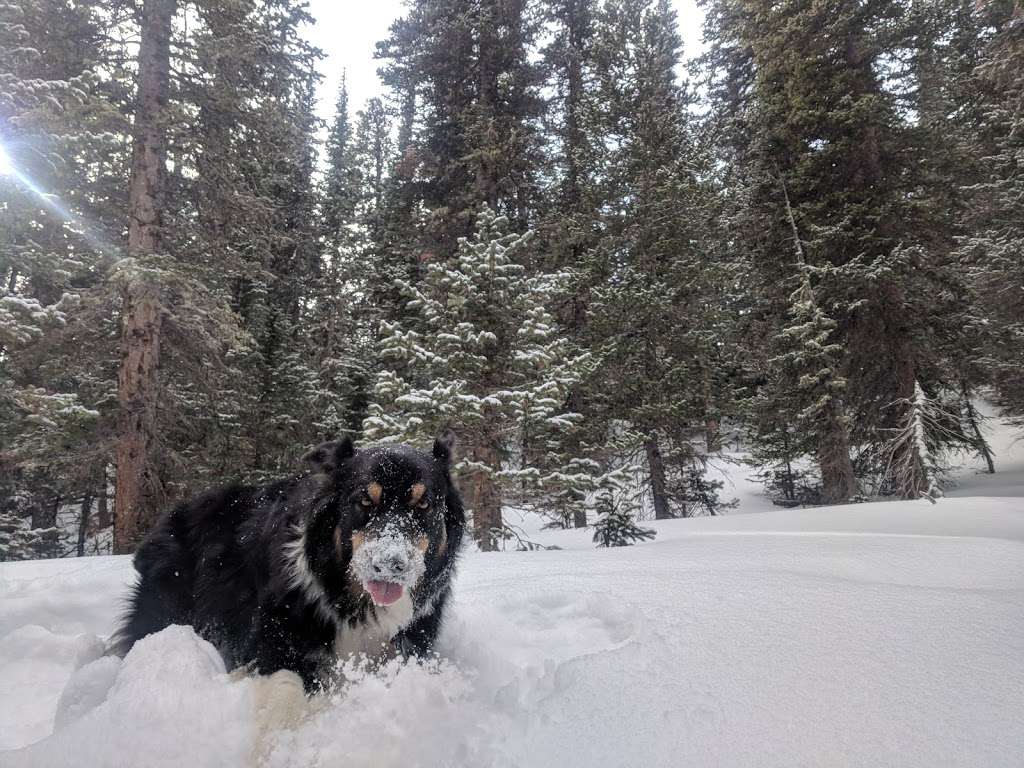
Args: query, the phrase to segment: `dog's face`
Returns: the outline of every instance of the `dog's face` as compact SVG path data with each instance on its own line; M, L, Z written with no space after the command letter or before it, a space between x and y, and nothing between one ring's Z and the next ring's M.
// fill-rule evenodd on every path
M436 573L438 564L446 557L449 544L446 531L447 500L451 491L448 445L438 440L431 455L403 445L376 447L355 451L350 444L325 444L306 457L320 471L334 479L340 509L332 534L336 564L347 569L350 591L357 597L365 592L378 607L392 605L408 593L413 598L427 573Z

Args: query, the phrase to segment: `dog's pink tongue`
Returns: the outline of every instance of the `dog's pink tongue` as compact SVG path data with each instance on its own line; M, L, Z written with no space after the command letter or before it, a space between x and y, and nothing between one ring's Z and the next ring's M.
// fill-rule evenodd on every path
M388 605L392 604L401 598L403 591L403 585L392 582L371 580L366 582L366 586L374 602L379 605Z

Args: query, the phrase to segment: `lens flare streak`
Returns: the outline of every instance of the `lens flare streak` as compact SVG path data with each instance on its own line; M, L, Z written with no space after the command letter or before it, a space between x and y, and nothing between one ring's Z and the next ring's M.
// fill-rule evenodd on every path
M118 251L118 247L100 235L79 216L60 203L59 197L42 189L28 176L20 171L8 152L0 144L0 188L12 182L31 193L45 209L59 218L73 231L83 238L87 245L102 254Z

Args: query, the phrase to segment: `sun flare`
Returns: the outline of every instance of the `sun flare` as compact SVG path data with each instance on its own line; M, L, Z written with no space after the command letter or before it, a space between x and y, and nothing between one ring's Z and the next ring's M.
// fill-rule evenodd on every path
M4 176L13 175L15 172L15 167L10 157L2 145L0 145L0 176Z

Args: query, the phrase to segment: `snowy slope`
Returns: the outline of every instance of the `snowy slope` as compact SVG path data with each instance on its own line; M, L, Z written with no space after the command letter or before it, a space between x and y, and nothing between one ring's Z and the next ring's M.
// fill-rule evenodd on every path
M1018 766L1024 763L1024 501L1014 490L1024 474L1008 437L999 462L1007 470L989 478L966 468L956 495L938 502L893 502L656 523L658 540L627 549L593 550L586 532L544 533L560 550L466 556L437 664L389 667L377 675L349 670L350 683L342 693L267 714L267 682L228 678L211 648L185 628L173 628L141 642L124 662L99 658L96 637L109 634L131 569L125 557L0 565L0 748L0 766L228 766L232 765L307 766Z

